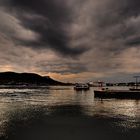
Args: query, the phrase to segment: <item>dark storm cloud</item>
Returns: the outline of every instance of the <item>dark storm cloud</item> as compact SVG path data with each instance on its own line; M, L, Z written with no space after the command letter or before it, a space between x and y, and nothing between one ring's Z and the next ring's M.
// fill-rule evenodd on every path
M135 21L132 26L131 24L131 20L132 18L136 20L140 15L140 1L138 0L116 0L118 1L112 0L108 0L106 1L110 1L103 6L104 7L99 7L98 12L97 10L96 18L94 17L93 19L95 22L98 29L99 36L103 37L104 39L111 40L121 39L122 41L120 45L119 47L118 45L118 50L125 49L128 47L131 47L131 45L135 45L133 44L139 45L138 36L140 35L136 36L136 34L140 34L139 25L137 26L138 23ZM129 40L129 37L135 35L135 38ZM114 41L113 43L115 43ZM122 46L123 44L123 48ZM128 46L127 45L128 43ZM115 49L116 51L116 48Z
M64 0L19 0L9 0L9 4L6 0L5 5L7 9L7 10L12 11L15 17L16 16L21 22L21 24L24 28L29 29L33 31L39 35L39 38L35 41L16 40L20 43L25 46L30 46L34 48L35 49L39 49L48 47L64 55L71 56L76 56L81 54L85 52L87 49L80 46L71 46L70 43L72 37L70 35L68 30L71 26L72 21L73 23L74 14L72 8L73 7L68 6L67 2Z
M103 5L97 10L97 14L95 14L99 17L96 17L99 25L101 26L99 27L109 27L115 25L119 23L121 23L125 22L126 19L131 17L134 16L139 16L140 12L140 7L139 9L140 3L140 1L138 0L122 0L124 1L120 0L116 0L118 1L112 0L107 0L105 1L109 1Z
M127 46L139 46L140 44L140 37L137 37L133 39L129 39L126 43Z
M106 76L113 73L114 77L119 73L124 73L128 72L128 74L139 71L139 59L140 53L139 49L140 43L140 0L0 0L0 16L1 20L0 25L0 31L3 33L0 37L3 38L7 37L9 40L8 44L13 44L13 46L17 47L19 55L23 55L20 51L22 48L27 54L27 58L30 53L34 55L34 63L31 68L41 71L48 71L61 74L67 74L71 73L75 74L85 72L89 72L97 74L97 76ZM43 64L42 61L51 62ZM32 63L31 58L27 60ZM4 45L1 42L4 51ZM60 54L62 55L56 55L56 52ZM50 53L50 48L52 55ZM71 57L64 57L69 56Z
M129 40L129 37L136 34L137 28L135 25L133 26L127 24L129 18L139 16L140 10L139 6L140 2L139 0L122 0L124 1L118 0L119 1L111 0L103 0L104 4L102 4L92 9L92 5L94 7L94 4L99 3L95 0L89 0L86 2L82 0L74 1L69 3L65 0L39 0L41 1L33 0L9 0L3 1L0 2L5 3L5 7L12 13L21 21L21 25L25 28L35 32L40 36L35 40L23 40L15 37L16 41L21 44L25 46L29 46L35 49L50 48L64 55L75 56L79 55L87 51L90 46L94 47L94 42L100 42L104 40L108 41L108 42L113 40L111 48L102 47L102 49L109 51L119 52L128 47L131 47L135 41L138 37ZM80 31L73 30L74 33L79 34L76 36L71 35L72 24L78 21L78 18L85 14L85 18L81 20L76 24L82 24L83 29L83 33L78 32ZM80 41L82 40L81 37L84 39L87 38L91 38L88 43L88 44L83 42L84 45L80 44L76 45L72 45L73 42ZM89 25L84 25L85 21L84 20L88 17L90 18ZM89 8L87 13L83 10L86 4ZM92 40L91 35L95 34L97 40ZM119 44L115 42L118 39L122 41ZM95 28L93 30L92 24ZM137 46L139 43L136 41ZM85 45L88 47L83 47Z

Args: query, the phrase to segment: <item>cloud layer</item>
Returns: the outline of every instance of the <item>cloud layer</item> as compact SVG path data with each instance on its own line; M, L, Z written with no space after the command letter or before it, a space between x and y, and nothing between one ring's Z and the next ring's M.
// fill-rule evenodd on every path
M68 80L74 81L75 79L82 80L84 79L89 80L109 77L112 79L122 75L139 74L140 63L139 61L140 53L139 49L140 43L140 4L140 0L101 0L103 1L95 0L73 0L69 1L65 0L39 0L41 1L33 0L0 0L0 20L2 21L0 24L0 70L31 71L43 74L51 73L57 78L63 79L61 75Z

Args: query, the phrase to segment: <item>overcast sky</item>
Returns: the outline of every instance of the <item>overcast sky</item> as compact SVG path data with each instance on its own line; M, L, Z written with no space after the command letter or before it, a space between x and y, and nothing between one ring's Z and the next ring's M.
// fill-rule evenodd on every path
M129 79L134 75L139 75L140 71L140 0L0 0L0 71L33 72L43 75L49 75L56 79L64 81L93 81L99 79L110 81L124 80Z

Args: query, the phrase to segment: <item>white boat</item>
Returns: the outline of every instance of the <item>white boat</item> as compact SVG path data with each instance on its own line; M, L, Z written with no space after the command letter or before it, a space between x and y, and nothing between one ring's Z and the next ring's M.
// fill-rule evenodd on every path
M74 89L77 90L89 90L89 85L84 83L77 83L76 85L75 83Z

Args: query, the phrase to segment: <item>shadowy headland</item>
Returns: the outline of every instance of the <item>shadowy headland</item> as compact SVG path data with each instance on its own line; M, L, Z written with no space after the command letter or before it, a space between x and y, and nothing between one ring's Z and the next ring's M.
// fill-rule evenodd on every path
M70 85L70 83L66 83L58 81L53 79L48 76L42 76L38 74L34 73L24 73L8 72L1 72L0 75L0 85L23 85L27 86L31 85L40 86L55 85Z

